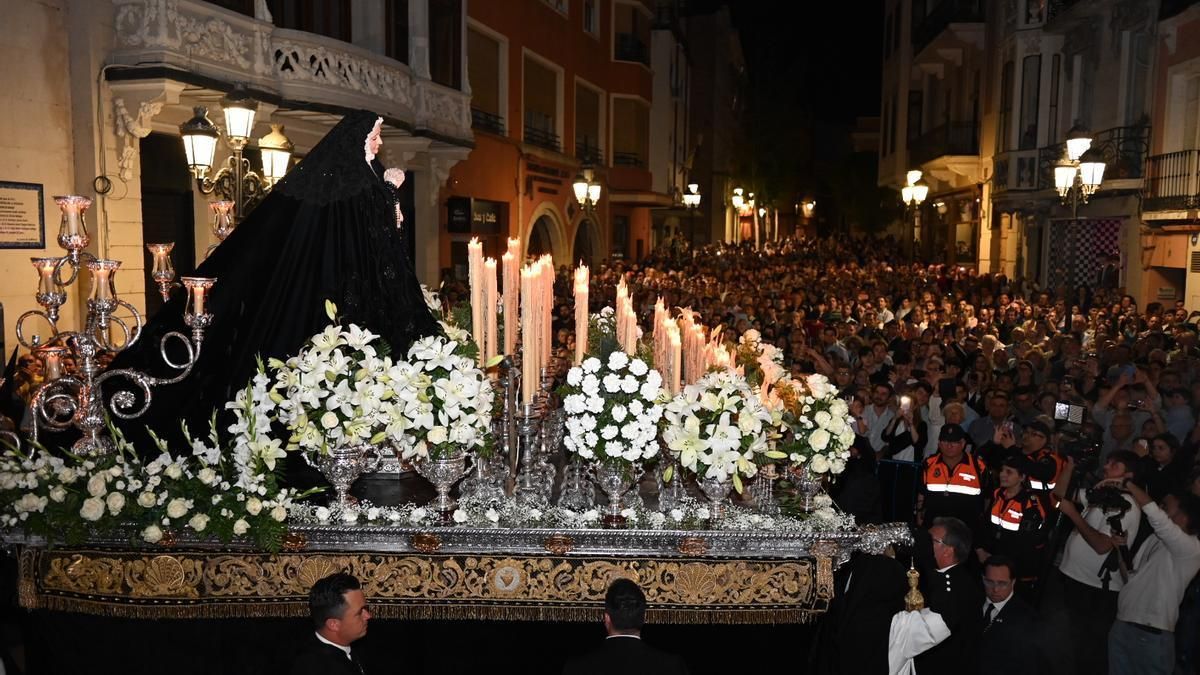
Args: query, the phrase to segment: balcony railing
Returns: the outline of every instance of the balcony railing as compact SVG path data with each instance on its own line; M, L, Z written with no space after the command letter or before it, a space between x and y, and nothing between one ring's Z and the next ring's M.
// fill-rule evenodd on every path
M557 134L551 131L527 124L524 129L524 141L529 144L551 150L560 151L560 141Z
M983 0L943 0L933 8L931 12L923 17L914 16L914 21L912 35L912 51L915 56L929 44L944 30L952 23L980 23L984 21L984 13Z
M504 136L505 130L504 120L499 115L485 111L472 106L472 127L477 130Z
M1100 151L1106 164L1104 181L1142 179L1148 154L1149 126L1141 126L1116 127L1096 133L1091 147ZM1054 166L1064 155L1065 143L1040 148L1039 154L1038 189L1054 189Z
M575 146L575 155L578 160L585 164L592 165L600 165L602 162L602 154L600 148L589 144L586 139L576 139Z
M1072 7L1081 3L1081 0L1049 0L1047 10L1047 15L1046 19L1048 23L1058 17L1069 12Z
M955 122L945 124L929 131L916 140L910 149L913 164L923 164L938 157L956 155L978 155L978 136L975 122Z
M637 35L625 33L615 33L615 59L621 61L629 61L641 63L649 65L646 46L643 42Z
M349 109L364 108L410 124L416 129L429 130L453 138L469 139L471 119L469 96L414 74L409 67L363 47L313 33L281 28L265 21L200 0L111 0L114 10L115 45L108 57L111 64L133 67L165 67L181 70L219 82L238 83L293 103ZM237 8L238 2L221 3Z
M1146 173L1143 191L1143 207L1145 211L1172 211L1194 209L1200 207L1200 150L1185 150L1149 157L1146 163Z
M638 152L629 152L613 151L613 166L620 166L642 168L646 166L645 161Z

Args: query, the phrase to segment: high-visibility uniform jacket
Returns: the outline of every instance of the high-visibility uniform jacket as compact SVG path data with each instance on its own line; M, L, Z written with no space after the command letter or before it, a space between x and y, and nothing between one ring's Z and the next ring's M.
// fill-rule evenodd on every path
M986 499L984 481L986 477L986 468L983 462L969 452L964 452L960 461L953 467L947 464L939 452L925 459L922 477L922 493L924 497L924 523L928 526L935 517L957 517L974 530L978 527Z
M1036 578L1049 531L1047 524L1047 510L1043 497L1032 490L1023 489L1013 497L1008 497L1002 487L994 491L988 515L988 535L982 542L982 547L994 554L1005 554L1016 562L1018 579L1029 579Z

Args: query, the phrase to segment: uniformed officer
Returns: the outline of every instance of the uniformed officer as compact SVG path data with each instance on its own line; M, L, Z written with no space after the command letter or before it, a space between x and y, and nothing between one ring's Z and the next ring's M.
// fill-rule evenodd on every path
M974 531L978 531L985 503L985 464L966 449L968 438L961 426L954 424L945 424L939 433L938 452L925 460L922 475L922 486L917 500L918 522L930 523L937 517L951 517L959 519Z
M998 473L999 487L994 491L983 538L976 551L980 561L985 561L990 555L1001 554L1013 560L1016 566L1017 592L1030 601L1044 554L1049 531L1045 498L1029 487L1028 482L1032 463L1023 455L1015 454L1004 458Z

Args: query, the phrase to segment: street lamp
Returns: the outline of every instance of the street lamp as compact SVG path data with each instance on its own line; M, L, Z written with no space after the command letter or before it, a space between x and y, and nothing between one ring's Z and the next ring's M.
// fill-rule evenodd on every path
M701 202L701 195L699 192L699 185L694 182L689 182L687 186L687 192L682 195L682 202L689 212L690 242L693 248L695 247L695 227L694 223L695 213Z
M243 89L237 87L222 99L222 110L225 121L225 141L231 153L223 167L213 175L209 175L214 165L216 145L221 132L208 117L207 106L196 106L192 118L179 127L189 169L196 179L199 191L206 195L216 193L225 200L233 201L235 218L238 222L285 173L293 151L293 145L283 134L281 125L272 124L272 132L260 139L259 146L262 152L262 174L255 173L242 153L250 140L258 105Z
M594 180L594 174L592 169L588 168L584 168L581 173L577 175L572 185L575 198L580 206L586 211L592 211L598 204L601 197L601 185Z
M922 171L913 169L906 173L906 184L901 190L902 199L906 207L912 214L911 224L912 230L911 236L905 238L904 244L906 251L911 259L914 241L918 230L917 221L919 217L919 205L925 201L929 191L929 186L922 178Z
M745 199L743 193L743 189L737 186L733 191L733 195L731 199L731 203L735 210L737 210L740 215L741 210L745 203Z
M1092 140L1090 133L1079 123L1068 132L1065 155L1055 164L1054 171L1055 186L1063 205L1070 205L1073 218L1077 218L1079 204L1086 204L1102 183L1106 165L1099 149L1091 148Z

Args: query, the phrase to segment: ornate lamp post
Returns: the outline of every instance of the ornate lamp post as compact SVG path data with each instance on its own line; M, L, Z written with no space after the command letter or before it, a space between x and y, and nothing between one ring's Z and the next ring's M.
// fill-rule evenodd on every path
M687 192L682 195L682 202L689 212L690 242L693 248L695 247L695 228L694 223L695 213L701 202L701 196L698 183L693 182L689 182L687 186Z
M583 168L581 172L575 179L572 186L575 198L582 209L586 212L592 212L598 204L601 198L602 188L600 184L594 180L594 171L590 168Z
M1063 204L1071 207L1073 219L1077 218L1080 204L1085 204L1101 185L1106 165L1101 154L1097 149L1091 148L1092 139L1090 132L1078 122L1067 134L1065 155L1054 166L1055 187Z
M906 184L901 190L902 200L912 216L910 223L912 230L909 237L906 237L904 243L907 254L911 259L913 251L913 246L918 226L919 213L918 209L928 196L929 186L922 178L922 171L913 169L906 173Z
M225 141L232 154L226 159L226 165L210 176L214 163L217 141L221 136L220 131L208 117L208 109L204 106L195 106L193 117L179 127L189 168L196 179L199 190L206 195L216 193L224 200L231 202L235 220L240 220L286 171L294 146L283 134L281 125L272 124L272 131L258 141L262 156L262 174L256 173L241 153L250 141L258 104L239 86L222 99L222 110L225 120Z

